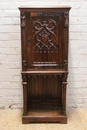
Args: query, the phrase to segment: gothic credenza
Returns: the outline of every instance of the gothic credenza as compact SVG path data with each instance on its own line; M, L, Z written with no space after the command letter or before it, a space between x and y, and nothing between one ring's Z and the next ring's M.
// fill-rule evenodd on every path
M22 73L23 95L23 114L22 121L25 125L27 123L46 122L50 122L67 123L66 106L66 89L67 85L68 65L68 43L69 21L69 13L70 7L52 7L46 8L48 7L20 7L21 31L21 37L22 59Z

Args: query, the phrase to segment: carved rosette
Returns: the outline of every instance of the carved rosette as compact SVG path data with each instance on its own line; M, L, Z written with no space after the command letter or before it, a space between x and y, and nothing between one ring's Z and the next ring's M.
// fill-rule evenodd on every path
M26 24L26 17L25 12L21 12L21 27L24 28L25 28Z

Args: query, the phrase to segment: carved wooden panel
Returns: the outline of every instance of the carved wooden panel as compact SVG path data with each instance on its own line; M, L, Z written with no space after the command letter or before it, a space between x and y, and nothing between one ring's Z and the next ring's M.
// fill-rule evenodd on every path
M68 36L68 34L67 27L64 26L68 23L68 19L67 12L63 13L65 12L55 13L56 12L49 14L51 13L44 13L43 17L41 12L41 16L37 16L36 18L35 14L39 15L39 13L33 13L35 12L28 14L27 15L27 25L26 36L27 34L26 42L27 40L26 48L27 48L26 52L28 57L27 56L27 61L23 61L25 67L26 65L28 68L43 69L58 69L67 68L67 56L66 58L67 52L67 46L68 40L67 42ZM32 14L32 16L30 15ZM47 17L46 15L47 14ZM53 16L50 16L51 15Z
M32 40L33 44L33 64L37 63L41 64L40 63L44 64L44 63L48 64L46 63L50 64L49 63L55 64L54 63L56 64L57 63L58 49L58 39L57 41L58 31L57 26L58 22L57 19L53 18L55 19L49 18L44 17L42 18L33 18L32 21L32 26L33 30L32 28L33 32L32 31L33 38L33 42Z

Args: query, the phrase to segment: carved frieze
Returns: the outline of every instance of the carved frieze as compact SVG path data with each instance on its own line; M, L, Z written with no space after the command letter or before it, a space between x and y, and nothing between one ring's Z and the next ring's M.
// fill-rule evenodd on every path
M65 14L62 12L40 12L36 15L41 16L63 16Z

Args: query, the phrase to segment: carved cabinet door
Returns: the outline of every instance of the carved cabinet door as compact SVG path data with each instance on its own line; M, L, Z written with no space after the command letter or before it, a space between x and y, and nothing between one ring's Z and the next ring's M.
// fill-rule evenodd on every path
M39 13L33 12L34 13L30 12L32 13L26 13L27 17L26 18L26 22L27 26L26 31L26 53L27 70L30 69L41 69L45 68L50 69L57 68L55 69L62 68L63 62L63 35L64 29L63 31L64 23L64 19L63 15L64 15L62 12L58 13L52 12L54 13L43 13L37 12Z

